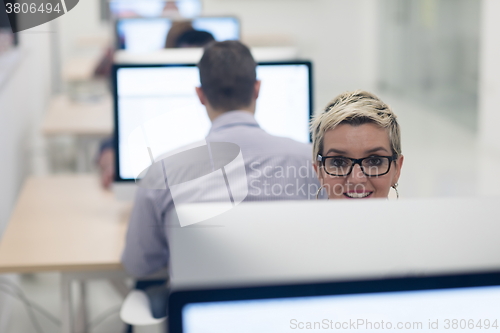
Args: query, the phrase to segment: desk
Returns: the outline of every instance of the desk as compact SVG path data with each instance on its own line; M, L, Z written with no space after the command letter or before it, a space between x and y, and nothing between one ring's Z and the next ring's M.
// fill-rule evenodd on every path
M42 124L42 133L47 136L62 135L95 136L107 136L111 135L113 128L112 103L112 99L108 96L97 102L81 103L71 101L67 96L59 95L52 98L48 109Z
M80 172L88 171L95 157L95 149L91 149L92 145L96 146L96 142L110 136L113 130L112 99L108 96L96 102L82 103L72 101L69 97L62 95L57 95L51 100L41 128L43 134L48 137L67 135L75 136L77 141L77 167Z
M92 79L94 75L94 72L98 65L103 55L104 50L99 51L89 55L71 58L68 62L64 64L62 74L63 80L67 82L75 82L88 81Z
M62 311L62 332L71 332L73 312L71 305L71 282L75 280L80 281L82 299L85 300L85 285L81 281L92 278L108 278L117 281L126 277L120 262L120 257L124 244L128 218L131 204L116 201L110 192L102 190L96 177L87 175L72 175L29 178L24 185L10 221L0 242L0 273L21 273L51 271L59 271L62 275L61 283ZM85 325L85 304L82 303L79 312L80 326ZM122 294L128 292L122 289Z
M198 63L203 55L203 48L182 48L180 49L164 49L152 52L144 53L137 53L124 50L117 50L114 54L114 63L133 64L171 64ZM292 46L279 46L277 47L252 47L251 51L254 58L257 62L262 62L285 61L296 60L298 57L298 49Z

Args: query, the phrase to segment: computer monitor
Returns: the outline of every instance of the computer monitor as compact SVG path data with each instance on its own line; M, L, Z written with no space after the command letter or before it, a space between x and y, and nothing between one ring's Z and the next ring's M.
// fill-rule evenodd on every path
M151 163L151 158L155 159L167 152L204 139L208 133L211 125L205 109L198 99L194 88L200 85L198 68L193 64L179 65L115 65L113 70L114 86L114 102L116 161L116 171L117 181L134 181ZM262 128L270 134L291 138L304 143L310 142L309 123L312 113L312 83L311 62L297 62L262 63L257 66L257 77L262 81L261 89L256 108L256 119Z
M258 332L335 331L387 332L402 331L439 331L444 332L456 330L474 332L497 330L500 324L500 272L397 278L386 279L288 285L273 285L257 287L183 291L172 292L169 299L168 321L170 333L204 333L208 332L227 333L238 332L243 333Z
M122 49L133 52L152 52L165 48L168 33L173 23L172 19L161 17L153 18L125 18L116 20L116 33L117 49ZM235 17L198 17L191 21L194 29L211 33L216 41L235 40L239 40L240 36L240 25L239 20Z
M109 3L110 12L113 18L138 17L158 17L168 15L172 13L172 9L177 14L185 18L193 18L199 16L202 10L202 5L201 0L110 0Z

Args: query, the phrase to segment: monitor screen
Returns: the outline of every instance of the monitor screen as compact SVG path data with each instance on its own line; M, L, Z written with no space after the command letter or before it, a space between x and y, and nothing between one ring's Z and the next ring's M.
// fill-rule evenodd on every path
M272 287L214 291L202 291L198 293L194 291L176 297L172 303L173 310L170 314L173 321L170 332L197 333L261 332L330 331L392 332L397 331L461 331L480 332L486 330L497 330L500 326L500 294L499 277L496 273L485 286L461 287L455 284L463 278L446 277L453 287L432 278L421 278L424 282L421 287L415 288L414 281L420 279L399 279L385 284L385 287L366 292L366 282L353 282L349 288L330 288L331 295L322 295L314 285L272 288ZM483 285L484 276L475 280L473 275L462 280L467 285L479 281L479 285ZM300 293L301 297L293 297Z
M154 159L167 152L204 139L209 131L211 124L204 107L200 104L194 88L200 85L198 68L194 64L184 65L120 65L114 67L115 91L115 137L117 145L117 180L133 180L152 163L150 153ZM256 119L262 128L270 134L291 138L301 142L311 142L308 128L312 110L311 81L311 64L307 62L294 62L292 63L267 63L258 65L257 76L262 81L261 89L256 108Z
M201 0L109 0L109 6L112 17L116 18L137 17L156 17L172 15L178 15L185 18L193 18L200 15L202 10Z
M172 20L168 18L158 18L132 18L120 19L116 21L117 48L133 52L150 52L159 50L165 48L167 36L169 31L172 26ZM211 33L216 41L234 40L238 40L240 35L240 29L239 20L234 17L198 17L191 21L192 25L195 30L204 31Z
M471 320L475 323L473 328L479 331L476 327L480 320L489 320L490 329L498 329L491 326L500 321L500 287L481 287L449 290L385 293L341 296L323 296L275 299L196 303L186 305L182 313L183 333L213 333L293 332L297 330L341 330L354 329L362 331L373 331L408 330L412 331L429 330L432 323L443 331L447 328L467 329ZM454 326L454 319L459 322Z

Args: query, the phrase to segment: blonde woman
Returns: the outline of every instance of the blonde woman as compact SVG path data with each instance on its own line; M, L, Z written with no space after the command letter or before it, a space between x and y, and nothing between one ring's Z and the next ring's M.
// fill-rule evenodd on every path
M324 188L330 199L354 199L387 198L391 187L397 191L398 181L403 163L400 129L396 116L388 106L373 94L360 90L341 94L331 101L326 107L324 111L313 119L311 126L313 141L313 164L321 185L317 197Z

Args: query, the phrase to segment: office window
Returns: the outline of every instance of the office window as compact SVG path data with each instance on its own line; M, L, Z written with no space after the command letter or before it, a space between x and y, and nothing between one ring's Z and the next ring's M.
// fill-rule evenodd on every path
M424 105L428 105L467 126L476 127L478 90L480 0L382 0L380 10L380 47L379 58L380 88L414 100Z

